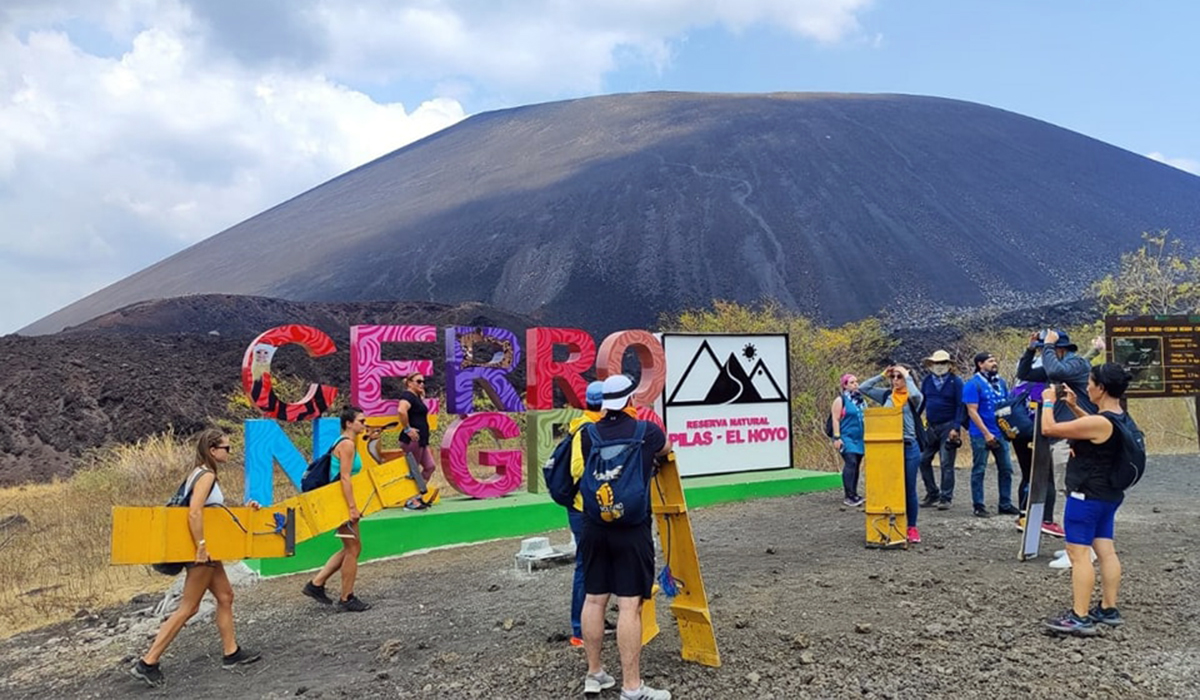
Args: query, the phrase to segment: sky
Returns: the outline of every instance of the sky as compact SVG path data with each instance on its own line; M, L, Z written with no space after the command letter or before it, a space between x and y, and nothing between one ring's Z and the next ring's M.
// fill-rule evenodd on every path
M1177 0L1136 3L1113 0L416 0L0 0L0 335L10 332L329 179L476 113L520 105L601 94L657 90L712 92L888 92L960 98L1036 117L1200 175L1200 2Z

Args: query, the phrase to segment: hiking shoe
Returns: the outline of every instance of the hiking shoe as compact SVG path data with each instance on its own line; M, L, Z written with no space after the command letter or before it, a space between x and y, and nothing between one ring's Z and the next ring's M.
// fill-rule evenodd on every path
M990 517L990 514L984 506L978 505L974 506L973 513L975 517L985 518Z
M232 654L224 655L222 661L222 667L226 669L231 669L237 666L250 664L260 660L261 654L257 652L248 650L240 646Z
M1003 515L1015 515L1019 516L1022 515L1022 511L1014 506L1010 504L1006 505L1000 506L997 512Z
M1041 526L1041 533L1047 535L1062 538L1065 536L1063 528L1055 522L1043 522Z
M945 510L949 510L951 506L951 500L941 500L937 505L937 510L943 511Z
M339 612L363 612L370 609L371 605L357 598L354 594L350 594L347 599L338 601L337 607Z
M1020 516L1015 520L1017 529L1023 532L1025 529L1025 523L1026 519L1024 516Z
M145 682L149 687L159 687L165 683L165 679L163 673L161 672L159 664L148 664L139 658L135 665L130 668L130 674L134 677Z
M316 586L311 580L305 584L302 590L303 594L315 600L320 603L327 605L331 605L333 601L327 594L324 586Z
M1095 624L1089 616L1081 618L1075 614L1073 610L1068 610L1060 615L1044 621L1045 626L1051 630L1057 632L1082 636L1094 636L1097 632Z
M634 691L630 691L622 689L621 696L621 700L671 700L671 692L664 690L651 688L643 683L640 688Z
M921 539L919 531L916 526L911 526L907 528L907 538L908 542L913 543L920 543Z
M416 511L427 509L430 506L419 497L415 496L406 501L404 509Z
M580 637L574 636L569 637L569 645L573 647L584 647L584 642Z
M609 675L606 671L602 670L596 674L586 673L584 681L584 691L585 695L597 695L602 691L613 687L616 683L615 678Z
M1101 623L1113 627L1119 626L1123 624L1123 618L1117 608L1103 608L1098 604L1091 609L1088 615L1089 619L1096 623Z

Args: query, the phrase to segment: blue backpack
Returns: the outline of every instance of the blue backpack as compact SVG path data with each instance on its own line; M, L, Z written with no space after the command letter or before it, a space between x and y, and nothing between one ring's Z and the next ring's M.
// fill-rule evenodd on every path
M584 512L593 522L610 526L630 526L640 524L648 518L650 511L649 493L644 475L641 450L646 432L646 422L638 420L632 437L603 440L594 422L585 426L591 445L585 460L585 469L579 484Z
M309 464L301 477L301 492L308 492L332 483L332 478L330 473L332 453L337 444L349 438L340 437L326 453Z
M1032 440L1034 435L1034 427L1033 416L1029 411L1030 394L1033 384L1027 383L1015 389L1005 400L997 404L995 411L997 424L1009 441L1017 441L1028 442Z
M554 502L568 508L572 507L579 488L578 482L571 475L571 446L574 433L568 432L557 445L543 467L543 474L548 493Z

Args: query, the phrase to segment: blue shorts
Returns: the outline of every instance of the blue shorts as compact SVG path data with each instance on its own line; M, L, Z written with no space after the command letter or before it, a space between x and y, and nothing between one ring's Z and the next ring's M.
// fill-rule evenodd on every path
M1114 539L1114 516L1122 501L1083 500L1069 493L1064 509L1064 526L1066 542L1077 545L1090 546L1095 539Z

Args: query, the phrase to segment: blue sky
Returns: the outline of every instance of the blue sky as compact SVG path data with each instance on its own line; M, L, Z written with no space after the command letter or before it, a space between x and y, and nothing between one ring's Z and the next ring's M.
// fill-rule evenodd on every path
M587 95L648 90L890 92L933 95L976 101L1038 118L1200 173L1200 53L1196 40L1200 3L1184 0L1138 3L1098 1L745 0L421 0L7 0L0 8L0 274L9 282L0 309L0 333L9 332L334 176L480 111Z

